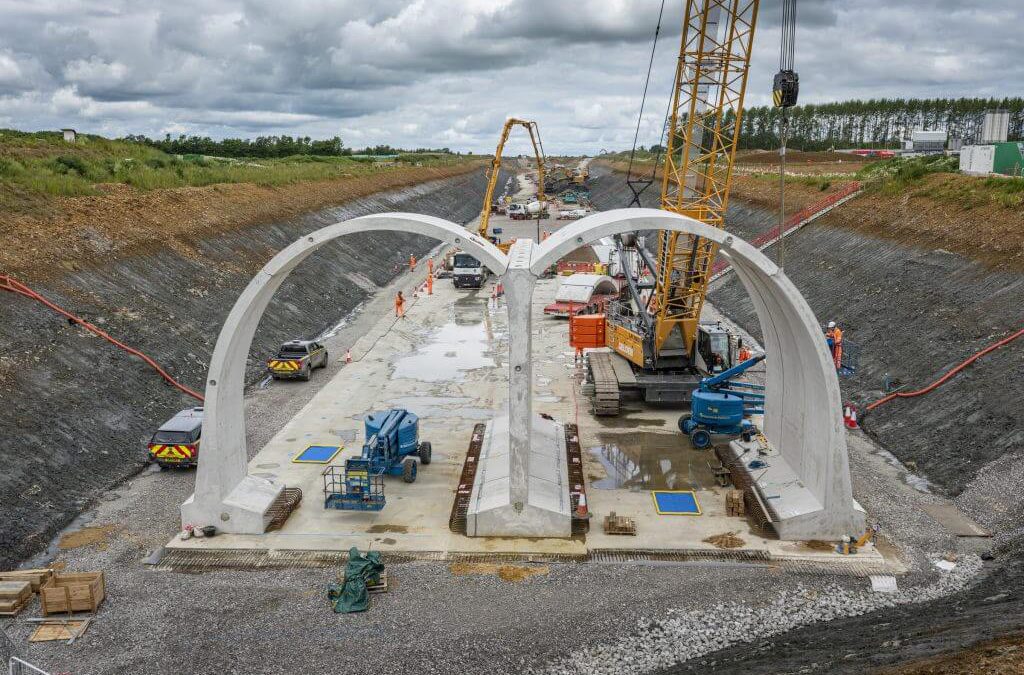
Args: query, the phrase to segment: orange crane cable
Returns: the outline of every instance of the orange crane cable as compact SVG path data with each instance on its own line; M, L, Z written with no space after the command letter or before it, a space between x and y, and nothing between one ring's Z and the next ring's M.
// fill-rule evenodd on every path
M1024 335L1023 329L997 342L978 352L923 389L911 392L896 392L874 402L867 406L865 410L869 411L895 398L910 398L920 396L928 393L940 386L976 360Z
M41 303L62 316L110 342L119 348L139 358L156 371L161 377L178 390L202 402L205 400L203 396L178 382L150 357L138 350L126 345L91 323L75 315L52 302L40 294L8 275L0 274L0 289L18 294Z

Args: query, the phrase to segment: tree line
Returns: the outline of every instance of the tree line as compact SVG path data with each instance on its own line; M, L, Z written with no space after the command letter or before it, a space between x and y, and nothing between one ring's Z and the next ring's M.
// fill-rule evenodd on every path
M385 155L395 155L408 152L453 154L449 148L434 149L420 148L409 151L383 144L356 150L345 147L341 138L337 136L327 139L313 139L309 136L295 137L286 135L276 136L260 136L253 139L229 138L217 141L207 136L181 135L174 137L167 133L163 139L152 139L143 135L128 135L124 140L154 147L170 154L185 155L205 155L225 157L278 158L300 155L320 156Z
M1008 140L1024 140L1024 97L998 99L972 98L900 99L871 99L796 106L787 110L789 125L788 143L790 147L805 150L823 150L848 147L881 148L896 148L916 129L947 131L950 137L970 142L980 132L984 110L999 108L1009 111L1009 127ZM773 149L779 147L782 124L781 110L772 106L758 106L744 109L739 147L749 149Z

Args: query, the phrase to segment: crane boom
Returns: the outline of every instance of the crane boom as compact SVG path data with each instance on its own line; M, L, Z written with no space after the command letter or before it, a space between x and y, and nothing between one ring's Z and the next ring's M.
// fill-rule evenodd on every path
M661 208L694 218L713 227L724 228L734 160L740 134L743 103L760 0L687 0L671 107L668 137L662 181ZM701 310L705 299L710 271L717 249L713 242L696 236L662 231L659 238L655 291L658 308L654 349L658 352L678 341L689 355L693 352Z
M545 201L544 186L545 172L543 146L540 137L539 129L535 121L526 120L515 118L508 118L505 123L488 174L488 180L482 209L480 217L479 232L481 237L488 239L489 222L493 200L494 192L501 165L503 149L514 126L521 126L527 130L531 141L536 158L538 175L538 186L537 199L541 202Z

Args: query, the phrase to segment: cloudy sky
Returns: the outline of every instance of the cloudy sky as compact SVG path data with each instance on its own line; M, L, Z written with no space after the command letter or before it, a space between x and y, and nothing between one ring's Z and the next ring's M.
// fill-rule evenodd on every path
M583 153L630 147L660 0L194 0L0 0L0 126L30 130L69 127L105 135L194 133L219 137L282 134L342 137L348 146L382 143L492 152L503 119L511 115L537 119L548 153ZM797 69L800 73L802 103L885 96L1007 96L1024 94L1024 59L1020 58L1024 23L1024 0L798 0ZM651 113L640 134L643 145L657 141L678 45L683 0L668 0L651 88ZM778 58L779 0L762 0L747 102L766 103ZM527 149L518 138L509 147L514 153Z

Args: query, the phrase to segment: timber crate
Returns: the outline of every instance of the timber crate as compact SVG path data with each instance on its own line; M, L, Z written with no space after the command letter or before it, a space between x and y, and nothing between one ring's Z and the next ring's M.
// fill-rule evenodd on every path
M6 581L0 582L0 616L9 617L16 616L32 597L32 591L30 582L22 580L15 581Z
M52 569L43 569L15 570L10 571L0 572L0 582L13 581L21 581L30 582L32 593L38 593L42 585L49 579L52 574Z
M84 573L55 573L40 589L42 612L44 616L58 613L95 612L105 597L105 584L103 572L88 572Z

